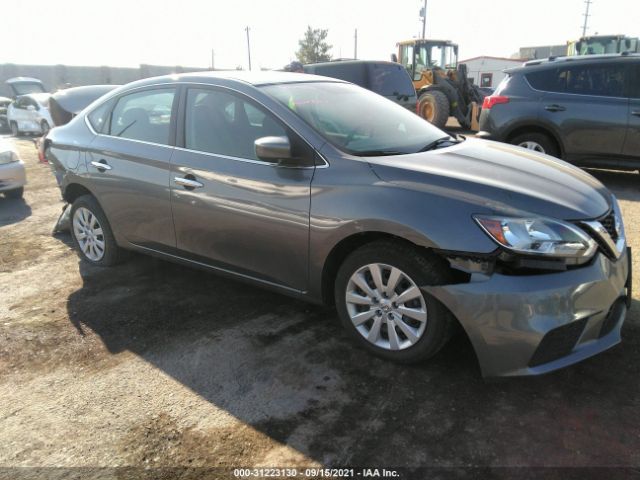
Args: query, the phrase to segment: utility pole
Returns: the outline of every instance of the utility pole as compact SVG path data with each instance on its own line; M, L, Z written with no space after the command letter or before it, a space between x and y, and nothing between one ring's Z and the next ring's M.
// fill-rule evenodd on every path
M584 22L582 32L582 37L586 36L588 22L588 18L590 17L589 11L590 9L590 5L593 3L592 0L585 0L586 8L586 10L584 14L583 13L584 18Z
M424 6L422 7L420 11L420 15L422 19L422 35L421 39L426 37L426 18L427 4L427 0L424 0Z
M354 40L354 59L357 59L358 38L358 31L356 27L355 31Z
M248 66L249 72L251 69L251 61L250 44L250 40L249 33L250 29L248 25L245 30L246 30L247 41L248 57Z
M215 53L214 49L211 49L211 70L215 70Z

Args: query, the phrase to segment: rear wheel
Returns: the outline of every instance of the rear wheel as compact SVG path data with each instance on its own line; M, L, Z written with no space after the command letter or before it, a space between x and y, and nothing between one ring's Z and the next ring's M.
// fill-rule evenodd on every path
M551 137L543 133L537 132L531 132L518 135L512 138L509 143L534 151L557 157L559 156L559 151L557 146Z
M116 242L105 214L94 197L90 195L84 195L74 200L71 210L71 233L77 248L83 258L94 265L103 266L115 265L121 259L121 251Z
M12 121L10 124L10 128L12 136L19 136L19 131L18 126L16 122Z
M335 286L336 307L343 325L357 342L372 353L387 359L403 363L413 363L430 357L437 353L451 336L456 321L443 305L420 289L424 285L446 284L451 280L448 268L436 257L431 257L411 246L400 242L381 241L365 245L348 256L338 271Z
M425 92L419 97L418 104L418 114L420 116L439 128L443 128L446 124L450 115L449 101L446 95L442 92L435 90L430 90Z
M5 196L8 198L13 199L19 199L23 198L24 190L23 186L19 188L11 190L5 192Z

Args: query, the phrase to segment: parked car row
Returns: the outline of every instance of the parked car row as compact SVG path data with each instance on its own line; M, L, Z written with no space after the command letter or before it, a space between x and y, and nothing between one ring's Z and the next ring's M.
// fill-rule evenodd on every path
M401 106L357 86L328 77L272 72L208 72L146 79L113 90L45 137L44 150L70 210L72 236L82 259L98 266L110 266L122 259L122 250L135 250L247 281L313 302L335 305L343 324L355 341L376 355L400 362L414 362L433 356L449 339L457 323L467 332L485 376L538 375L579 361L617 344L630 300L631 263L620 210L614 196L590 174L542 153L479 139L453 138Z

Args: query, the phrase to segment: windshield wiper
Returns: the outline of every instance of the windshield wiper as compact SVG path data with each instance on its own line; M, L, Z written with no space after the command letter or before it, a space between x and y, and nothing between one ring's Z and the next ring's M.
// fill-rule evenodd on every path
M407 154L407 152L403 152L395 150L370 150L366 151L362 151L354 152L354 155L366 157L380 156L384 156L401 155Z
M460 143L460 141L456 140L449 136L447 136L438 139L426 145L426 146L419 150L419 152L423 152L436 149L441 148L455 144Z

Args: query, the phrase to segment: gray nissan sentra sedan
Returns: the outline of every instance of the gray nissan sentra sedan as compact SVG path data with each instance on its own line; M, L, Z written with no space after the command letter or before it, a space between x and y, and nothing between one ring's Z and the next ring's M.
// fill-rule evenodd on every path
M90 105L68 124L50 131L45 151L71 210L71 232L83 260L102 267L116 264L123 250L134 250L246 280L313 302L335 304L342 322L355 341L377 355L400 362L415 362L432 356L445 344L459 322L473 344L484 376L538 375L579 361L617 344L630 299L630 262L620 210L614 196L592 176L558 159L509 145L473 139L454 139L405 109L369 91L341 81L309 75L271 72L209 72L147 79L118 88Z

